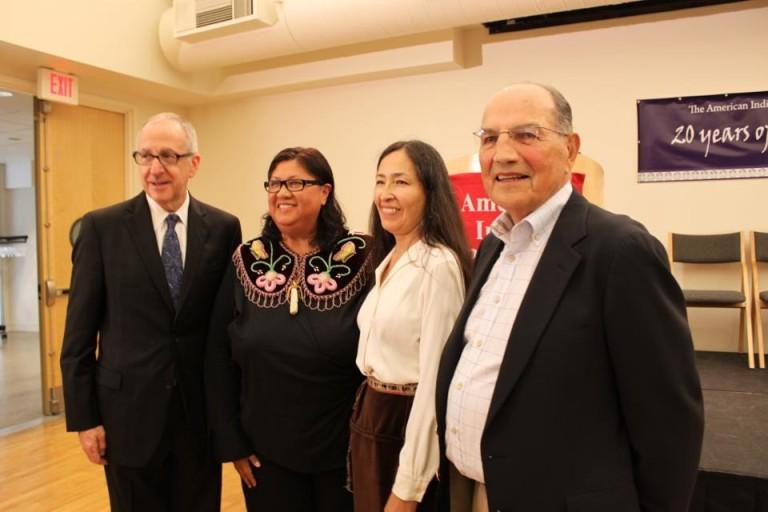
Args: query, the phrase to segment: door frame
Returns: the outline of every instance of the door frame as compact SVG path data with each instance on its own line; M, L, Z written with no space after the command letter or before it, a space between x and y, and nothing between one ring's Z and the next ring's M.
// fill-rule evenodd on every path
M60 353L56 349L52 339L48 334L52 328L45 320L48 316L43 313L49 295L45 285L49 274L42 252L47 249L50 243L45 225L48 220L41 215L41 203L44 199L45 187L41 182L48 164L43 158L39 158L41 146L45 141L45 134L40 133L40 118L43 100L34 95L34 147L35 161L34 170L36 221L36 228L38 240L38 296L41 392L42 415L57 415L63 412L63 389L56 384L55 369L59 364ZM81 95L79 106L98 109L123 115L124 149L133 148L134 138L134 107L126 103L88 95ZM124 199L134 194L135 187L129 150L123 157L123 179ZM68 291L69 283L59 285Z

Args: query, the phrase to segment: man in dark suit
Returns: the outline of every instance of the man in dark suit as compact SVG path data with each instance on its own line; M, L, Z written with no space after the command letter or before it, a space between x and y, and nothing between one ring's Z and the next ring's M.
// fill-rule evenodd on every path
M571 189L570 172L581 141L572 130L571 109L564 97L551 87L527 83L510 86L494 96L486 107L479 132L481 173L487 194L504 210L479 248L466 301L442 355L437 384L437 414L443 454L442 481L451 480L452 511L585 512L687 511L696 477L703 430L702 398L682 294L671 274L663 246L636 221L597 208Z
M73 253L73 271L61 360L68 431L78 432L81 445L91 463L104 465L113 512L219 511L221 471L209 453L204 412L203 359L211 306L232 252L241 240L240 222L233 216L190 197L187 186L200 164L196 132L190 123L174 113L154 115L142 128L134 155L145 191L130 200L84 215Z

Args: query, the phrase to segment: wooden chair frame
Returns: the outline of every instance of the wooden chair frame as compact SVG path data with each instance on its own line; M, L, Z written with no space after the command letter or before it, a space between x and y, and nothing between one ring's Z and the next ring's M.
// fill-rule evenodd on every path
M761 299L760 294L761 290L760 286L759 267L759 262L768 262L768 259L757 259L756 236L756 232L750 231L750 256L752 271L752 287L754 323L755 331L755 337L757 338L758 362L760 368L765 368L765 352L763 328L762 324L761 309L768 309L768 302ZM760 233L760 235L768 236L768 233Z
M752 312L751 287L749 286L746 244L747 238L745 232L738 232L740 259L716 262L694 262L677 259L674 249L676 236L700 237L721 236L716 234L688 235L670 232L668 236L669 257L670 267L676 262L693 265L703 265L729 263L739 263L741 272L741 292L744 297L744 301L731 303L718 303L698 302L686 299L686 307L718 308L736 308L740 309L738 352L744 352L744 339L747 339L747 353L748 365L751 370L755 368L752 321ZM686 287L681 283L681 288L686 292ZM735 235L736 233L723 234L726 235ZM689 289L687 291L699 291Z

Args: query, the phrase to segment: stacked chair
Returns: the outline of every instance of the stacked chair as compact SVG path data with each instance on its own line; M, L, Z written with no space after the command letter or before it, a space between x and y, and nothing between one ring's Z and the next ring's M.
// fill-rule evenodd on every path
M754 320L758 351L758 360L760 368L765 368L765 347L761 313L762 309L768 308L768 287L761 289L759 274L759 263L768 263L768 233L752 231L750 236L751 248L752 284L752 292L754 300Z
M746 236L740 232L721 234L695 235L673 233L669 234L669 251L670 267L675 262L700 266L710 265L739 264L739 285L726 290L692 289L681 283L687 307L714 308L735 308L740 310L739 352L743 352L745 337L747 341L747 355L749 368L755 368L752 326L751 301L747 267L746 248ZM764 368L764 357L760 356L760 365ZM766 303L764 299L762 303L764 308Z

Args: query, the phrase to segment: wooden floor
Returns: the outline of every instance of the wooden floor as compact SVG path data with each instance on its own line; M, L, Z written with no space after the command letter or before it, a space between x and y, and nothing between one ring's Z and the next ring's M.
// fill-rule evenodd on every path
M9 427L41 419L42 414L41 374L40 367L39 332L22 332L10 331L5 341L0 343L0 430Z
M103 469L87 461L79 446L76 434L65 432L63 418L46 419L42 424L25 430L0 436L0 512L103 512L109 509ZM231 464L226 464L223 469L222 511L228 512L243 511L244 507L238 476Z

